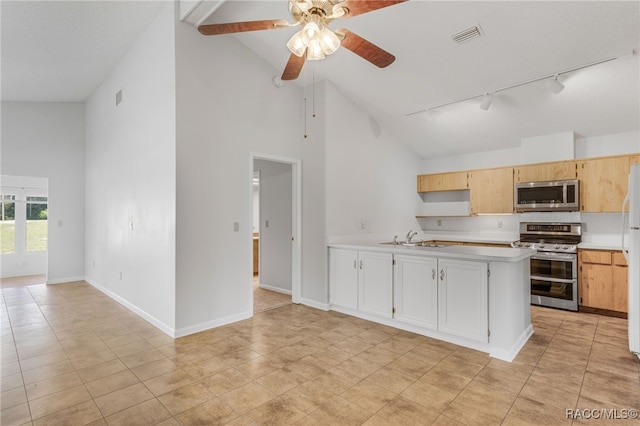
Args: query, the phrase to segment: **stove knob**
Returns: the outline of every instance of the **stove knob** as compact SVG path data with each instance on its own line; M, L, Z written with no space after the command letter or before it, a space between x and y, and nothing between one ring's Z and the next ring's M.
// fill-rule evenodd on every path
M556 249L556 250L560 248L560 245L559 244L555 244L554 248Z
M545 246L544 242L543 244L542 242L540 245L539 243L539 248L544 248Z
M569 246L568 245L564 245L562 248L565 250L569 249Z
M530 247L530 243L525 243L525 247Z

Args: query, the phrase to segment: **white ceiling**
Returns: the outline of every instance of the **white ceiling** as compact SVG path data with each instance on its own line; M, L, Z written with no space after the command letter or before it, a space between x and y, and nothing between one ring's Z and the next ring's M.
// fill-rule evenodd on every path
M519 145L521 138L572 130L581 138L640 129L638 56L612 61L560 76L567 88L557 96L548 91L542 81L498 92L489 111L479 110L480 94L621 55L640 47L640 12L638 1L467 2L411 0L401 4L331 23L331 28L347 28L394 54L397 60L387 68L379 69L343 48L323 61L307 62L298 81L284 84L309 84L313 70L316 80L327 79L367 111L390 137L406 144L424 158L514 147ZM151 1L27 2L2 0L2 100L83 100L90 94L135 39L155 17L161 4ZM289 56L285 43L298 28L286 28L278 30L208 37L213 44L225 37L235 37L274 67L273 75L280 75ZM206 22L225 22L289 18L286 0L268 1L226 0ZM485 35L461 45L454 45L449 36L478 23ZM436 109L429 114L407 114L476 95L475 99Z
M2 100L21 101L85 101L105 78L132 44L155 18L166 2L150 1L99 1L85 0L61 1L51 0L45 1L1 0L1 44Z

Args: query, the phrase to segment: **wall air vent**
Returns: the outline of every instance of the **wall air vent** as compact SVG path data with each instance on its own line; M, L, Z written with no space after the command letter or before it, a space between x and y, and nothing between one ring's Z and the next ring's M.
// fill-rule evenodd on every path
M457 44L461 44L475 38L482 36L482 33L479 24L470 28L466 29L451 36L452 41Z

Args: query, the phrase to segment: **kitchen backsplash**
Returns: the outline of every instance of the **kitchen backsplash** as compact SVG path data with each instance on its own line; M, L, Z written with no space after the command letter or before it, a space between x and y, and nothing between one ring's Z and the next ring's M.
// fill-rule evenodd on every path
M602 235L607 236L612 235L616 236L620 235L622 227L620 213L591 213L569 212L532 212L526 213L499 215L489 215L462 217L433 217L416 219L424 232L443 231L466 232L519 233L519 222L578 222L583 223L583 234L594 236Z

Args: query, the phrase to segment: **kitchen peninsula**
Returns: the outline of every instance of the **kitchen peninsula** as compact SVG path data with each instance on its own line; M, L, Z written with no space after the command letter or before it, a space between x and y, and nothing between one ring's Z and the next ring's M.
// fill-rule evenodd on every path
M512 361L533 332L530 307L530 279L529 258L534 252L528 249L438 244L411 245L371 242L329 243L329 300L331 309L340 312L485 352L498 359Z

